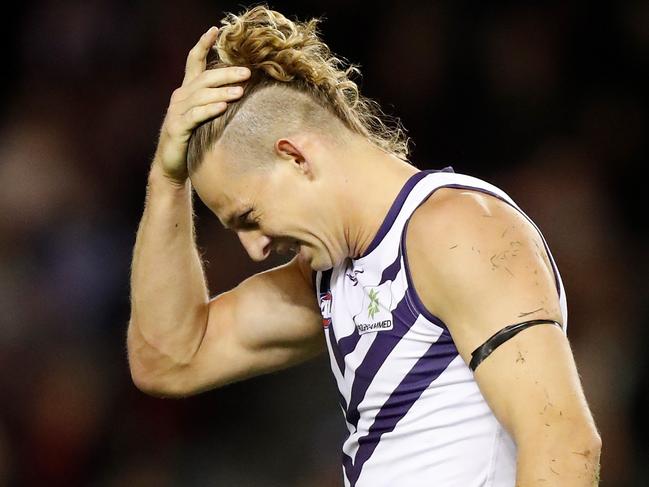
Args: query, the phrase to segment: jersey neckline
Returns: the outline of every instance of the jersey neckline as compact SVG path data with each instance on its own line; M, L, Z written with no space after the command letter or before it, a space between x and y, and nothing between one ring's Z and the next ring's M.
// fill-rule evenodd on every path
M376 249L382 241L392 226L400 212L409 194L419 181L431 173L446 172L454 173L455 172L452 166L448 166L441 169L437 169L421 170L409 177L396 197L387 213L376 234L365 252L352 260L357 261L366 257Z
M353 260L358 260L367 256L376 249L391 228L408 196L417 183L427 175L430 171L421 170L408 178L393 202L373 239L363 254Z

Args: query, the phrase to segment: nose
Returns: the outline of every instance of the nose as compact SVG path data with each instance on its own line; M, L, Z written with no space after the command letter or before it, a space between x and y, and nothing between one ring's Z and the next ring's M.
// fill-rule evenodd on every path
M267 258L271 251L271 239L258 230L239 230L237 234L243 246L253 261L262 261Z

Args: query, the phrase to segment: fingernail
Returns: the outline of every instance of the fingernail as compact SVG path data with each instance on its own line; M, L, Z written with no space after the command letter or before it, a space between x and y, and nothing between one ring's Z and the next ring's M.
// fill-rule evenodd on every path
M244 76L249 76L251 73L249 69L244 67L243 68L239 68L238 73L239 75Z
M242 89L241 87L232 87L228 89L228 93L232 95L237 95L241 94L243 90Z

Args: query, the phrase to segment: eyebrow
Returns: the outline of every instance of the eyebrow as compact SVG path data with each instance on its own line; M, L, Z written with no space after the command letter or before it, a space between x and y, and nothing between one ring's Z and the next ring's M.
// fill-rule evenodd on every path
M252 208L249 208L243 211L237 210L229 214L222 223L226 229L230 229L239 225L252 210Z

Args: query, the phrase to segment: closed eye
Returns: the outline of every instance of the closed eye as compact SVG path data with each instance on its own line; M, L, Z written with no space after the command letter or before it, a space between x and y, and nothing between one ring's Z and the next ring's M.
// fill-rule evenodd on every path
M236 231L238 229L251 229L259 226L259 217L251 218L254 210L253 208L249 208L241 213L233 213L225 219L224 224L224 228Z
M258 218L254 218L252 212L253 214L253 209L250 209L238 216L238 223L240 228L247 229L253 228L258 226L259 220Z

